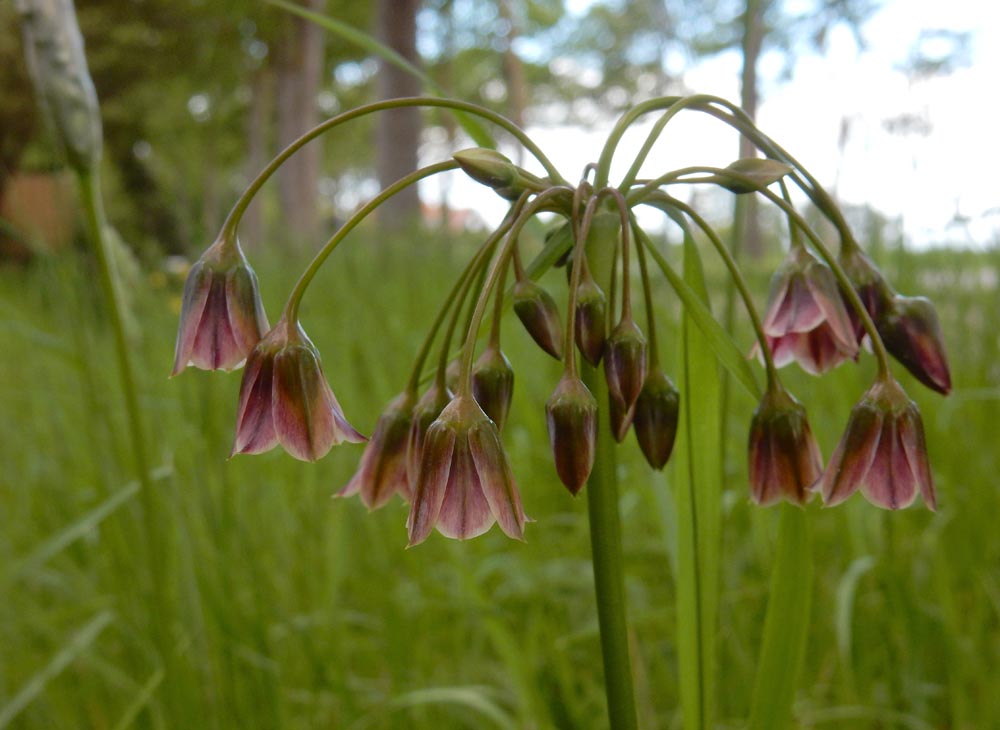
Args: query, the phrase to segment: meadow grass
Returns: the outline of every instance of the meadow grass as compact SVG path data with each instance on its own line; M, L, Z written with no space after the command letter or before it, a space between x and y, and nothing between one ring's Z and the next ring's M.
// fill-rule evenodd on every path
M542 407L560 375L559 365L537 350L513 318L505 324L503 345L517 372L514 402L504 437L532 524L522 545L495 531L465 544L436 537L406 551L405 508L400 501L369 515L358 501L329 499L352 474L362 448L341 446L316 465L298 463L280 451L228 460L240 376L189 371L169 381L179 286L157 274L130 282L133 351L140 366L143 409L152 438L158 536L166 562L165 605L153 604L125 428L109 336L87 262L70 256L0 273L0 328L6 344L0 375L0 728L603 728L606 724L585 500L571 498L554 475ZM812 509L815 586L805 666L795 705L798 725L805 728L1000 728L1000 505L995 434L1000 393L1000 345L993 313L1000 310L996 254L909 253L882 257L886 273L903 293L928 293L937 303L951 351L955 391L946 401L899 375L923 411L942 509L884 513L857 497L836 510ZM388 244L363 235L339 249L302 304L303 325L323 354L325 371L353 425L369 433L382 407L401 389L425 329L470 244L421 234L419 240ZM630 435L620 450L621 501L634 670L641 728L679 728L672 473L651 474ZM751 399L734 390L728 420L722 518L716 727L742 728L749 714L777 529L777 511L751 507L744 455ZM870 356L818 380L790 370L786 381L806 406L827 455L874 371ZM254 258L272 320L300 267L271 252ZM660 281L658 297L664 365L675 374L679 306ZM157 610L165 619L174 653L169 671L159 664L151 632ZM762 304L767 277L763 266L753 277ZM546 274L555 291L564 291L562 271ZM751 344L745 326L735 337L740 348Z

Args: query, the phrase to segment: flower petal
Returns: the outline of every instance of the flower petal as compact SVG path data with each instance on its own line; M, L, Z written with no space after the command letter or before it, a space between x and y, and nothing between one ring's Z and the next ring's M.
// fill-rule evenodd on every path
M427 433L422 465L419 471L419 478L414 488L413 499L407 521L409 542L408 547L415 546L426 539L437 524L450 479L456 436L455 431L441 424L433 424Z
M270 357L255 350L251 355L241 383L235 438L231 456L239 453L252 454L265 452L277 445L278 441L273 422L272 408L273 376L273 361Z
M482 491L492 514L505 534L515 539L523 540L523 528L526 520L519 493L514 481L510 465L496 429L485 422L472 428L469 433L470 448Z
M852 411L845 433L835 450L822 476L812 490L821 492L825 505L832 506L845 500L859 488L873 462L878 448L883 419L882 413L867 400L862 400Z
M862 492L870 502L886 509L898 509L908 507L916 497L916 481L900 440L896 418L885 418L883 425L876 455L862 485Z
M212 272L200 261L193 266L185 282L183 293L179 328L175 348L175 360L171 375L175 376L192 364L192 356L196 339L202 322L211 284Z
M464 540L478 536L486 532L491 527L495 520L484 494L467 438L458 438L455 444L450 472L436 527L446 537Z

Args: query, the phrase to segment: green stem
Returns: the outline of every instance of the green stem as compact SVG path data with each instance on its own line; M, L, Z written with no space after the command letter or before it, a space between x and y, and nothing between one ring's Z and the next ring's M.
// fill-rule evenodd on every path
M686 215L698 226L710 241L726 267L731 279L735 285L750 319L764 360L769 389L775 388L778 384L778 375L759 313L753 301L752 295L739 267L729 250L708 223L689 205L669 196L665 195L664 202Z
M282 150L251 182L228 215L223 225L223 237L234 234L245 211L258 191L286 160L307 143L341 124L369 114L390 109L406 107L435 107L462 111L481 117L498 125L515 137L540 163L554 182L565 183L556 168L529 136L512 121L486 108L470 103L432 97L405 97L373 103L356 108L326 120L305 133Z
M310 283L328 257L344 238L372 212L388 199L407 187L429 176L457 168L459 163L452 161L444 161L420 169L407 175L386 188L360 209L345 223L337 231L324 245L319 251L298 280L285 306L285 315L290 323L297 320L300 301Z
M88 235L98 266L99 284L105 299L107 313L114 339L115 353L131 442L133 458L139 484L139 500L151 590L150 603L155 641L162 660L168 668L173 662L166 619L163 612L167 609L165 563L161 541L162 515L158 514L157 498L151 476L146 434L132 359L132 348L129 344L124 319L124 308L107 238L105 234L106 221L100 189L99 173L96 168L78 172Z
M637 730L638 726L628 642L625 585L614 446L610 432L605 425L598 429L594 465L587 484L587 493L595 588L609 718L611 730ZM607 401L607 386L596 369L585 362L582 367L582 379L600 403Z

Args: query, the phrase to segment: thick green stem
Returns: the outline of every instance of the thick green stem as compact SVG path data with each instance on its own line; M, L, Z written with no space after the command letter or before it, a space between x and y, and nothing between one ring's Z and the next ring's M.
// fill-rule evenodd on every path
M162 546L162 517L159 513L150 467L145 426L142 415L132 358L132 349L128 341L124 318L124 308L106 234L106 221L100 189L99 173L96 168L78 172L88 236L98 265L99 285L105 300L108 319L111 327L134 464L139 484L139 500L150 585L150 609L153 619L154 637L161 660L169 667L172 661L168 629L164 614L167 606L166 593L165 561Z
M608 426L599 427L593 468L587 483L587 490L593 567L610 730L637 730L638 726L628 642L624 570L614 446ZM585 362L582 366L582 380L600 402L607 402L607 386L597 370Z

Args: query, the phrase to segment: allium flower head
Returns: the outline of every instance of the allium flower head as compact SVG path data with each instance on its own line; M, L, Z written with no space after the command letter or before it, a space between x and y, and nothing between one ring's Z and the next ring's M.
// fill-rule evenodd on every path
M337 493L338 498L359 494L362 502L372 511L387 503L395 493L405 500L410 500L411 490L407 467L407 442L412 422L416 397L412 392L406 391L395 398L381 414L371 438L366 446L357 471L347 485Z
M929 300L923 297L908 297L896 295L890 301L882 316L877 322L878 330L888 351L915 377L926 386L946 396L951 390L950 372L938 318L935 309Z
M593 468L596 442L598 406L595 398L583 382L576 376L564 375L546 404L547 426L557 472L564 485L575 495L582 489Z
M645 383L647 367L646 342L642 332L631 318L625 318L617 325L605 343L604 364L605 376L610 396L620 401L626 411L631 411Z
M472 397L458 395L427 430L419 478L415 485L407 524L410 547L423 542L435 527L446 537L468 539L484 533L496 522L508 537L523 539L523 530L526 519L519 494L497 428Z
M778 386L767 391L755 412L751 424L749 439L749 471L752 500L761 505L769 505L784 499L797 504L805 504L811 496L810 489L820 476L823 468L821 453L809 426L804 407L784 389Z
M801 246L793 246L785 261L775 274L772 280L768 309L763 326L776 366L781 367L795 360L808 373L818 374L831 369L847 359L856 357L858 348L848 315L831 270ZM759 348L756 344L753 351L759 353Z
M290 325L284 317L260 341L247 359L240 390L235 441L231 455L263 453L280 444L290 454L300 460L315 461L325 455L333 445L345 442L358 443L366 440L347 421L322 371L319 352L297 323Z
M472 376L473 395L489 418L493 420L499 431L503 430L513 395L514 373L509 361L499 348L491 345L483 352L474 365Z
M269 328L259 293L256 276L236 241L221 239L213 244L191 268L185 283L172 375L177 375L189 365L208 370L231 370L242 365L250 352Z
M678 390L666 374L660 368L654 368L647 376L641 392L636 402L633 419L633 428L641 450L650 466L657 470L662 469L667 462L673 449L678 426L680 396Z
M932 510L936 509L936 497L928 461L923 425L919 410L895 380L876 382L853 409L845 432L822 476L814 488L821 492L825 505L831 506L842 502L859 488L870 502L886 509L904 508L913 502L919 489L926 505Z
M543 288L529 279L522 279L515 284L512 294L514 311L525 328L537 344L546 352L557 360L561 359L563 351L563 333L556 304L549 293Z

